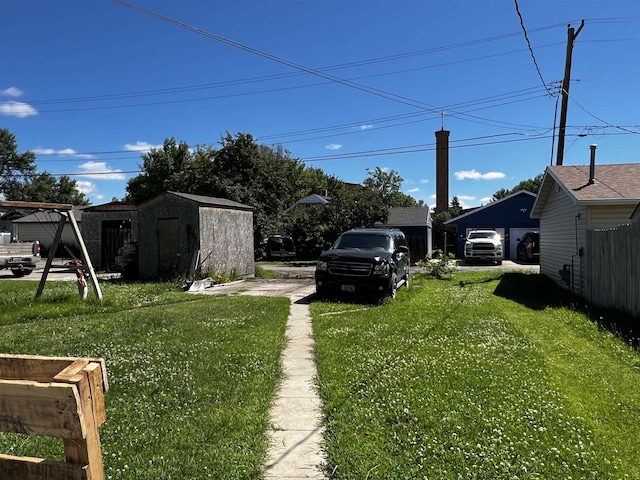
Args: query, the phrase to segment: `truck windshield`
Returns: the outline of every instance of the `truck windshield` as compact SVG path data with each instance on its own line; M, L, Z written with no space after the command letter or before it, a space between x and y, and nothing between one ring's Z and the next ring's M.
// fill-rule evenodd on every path
M469 239L477 239L492 238L496 236L496 233L492 232L473 232L469 234Z
M333 248L338 249L360 249L367 250L390 251L391 245L390 239L387 235L365 234L359 234L355 233L353 234L343 235L338 239Z

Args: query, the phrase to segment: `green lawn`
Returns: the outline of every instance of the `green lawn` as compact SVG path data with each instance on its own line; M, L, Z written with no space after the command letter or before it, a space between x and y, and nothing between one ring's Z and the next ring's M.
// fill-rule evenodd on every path
M377 306L315 302L311 305L319 373L319 391L324 403L326 426L327 471L339 479L597 479L640 478L640 387L640 355L614 336L600 330L583 315L561 306L564 294L545 282L539 275L468 273L447 281L414 278L410 291L402 289L394 301Z
M141 284L133 285L103 284L104 302L79 300L75 282L49 282L41 299L33 300L37 282L12 281L0 283L0 351L4 353L102 357L106 359L110 390L106 394L107 421L100 430L106 479L242 479L259 478L268 443L266 432L269 422L269 408L281 376L280 355L285 343L284 333L289 309L289 299L240 296L224 298L215 296L187 295L168 284ZM0 436L0 453L42 457L63 460L62 440L30 437L14 434Z
M410 290L401 289L396 299L377 306L343 303L311 302L319 375L319 388L326 417L327 470L335 479L640 479L640 388L640 354L578 313L563 307L564 294L534 275L511 273L468 273L448 282L414 277ZM41 299L34 300L36 281L0 282L0 351L5 353L105 357L111 390L106 394L107 420L100 431L107 479L259 479L267 447L268 412L281 372L279 358L284 345L289 299L246 296L227 297L188 295L169 284L102 284L104 301L80 301L75 282L49 282ZM16 435L1 435L0 453L63 459L61 441Z

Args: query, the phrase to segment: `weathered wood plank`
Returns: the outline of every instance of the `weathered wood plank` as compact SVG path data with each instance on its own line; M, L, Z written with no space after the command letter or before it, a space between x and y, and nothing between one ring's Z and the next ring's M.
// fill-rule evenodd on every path
M90 480L86 466L82 466L63 462L58 462L30 457L19 457L0 454L0 480Z
M55 383L43 383L21 380L0 380L0 430L5 432L33 434L66 438L84 438L87 434L84 419L81 410L81 398L78 386L73 384Z

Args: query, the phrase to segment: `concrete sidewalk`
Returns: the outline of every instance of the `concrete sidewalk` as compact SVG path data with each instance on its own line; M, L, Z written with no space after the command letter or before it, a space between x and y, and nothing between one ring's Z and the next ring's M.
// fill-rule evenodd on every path
M311 319L309 315L308 298L315 290L314 285L308 285L290 294L291 308L286 332L289 342L283 353L282 361L285 377L271 411L272 430L269 432L271 443L265 467L265 479L325 479L320 466L325 460L321 450L322 434L320 400L315 391L316 366L313 357L313 345Z

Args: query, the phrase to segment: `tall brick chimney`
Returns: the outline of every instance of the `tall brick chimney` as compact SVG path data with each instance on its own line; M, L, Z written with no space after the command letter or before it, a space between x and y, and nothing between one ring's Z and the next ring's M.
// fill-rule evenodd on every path
M447 211L449 207L449 139L450 131L443 129L435 132L436 138L436 202L435 213Z

